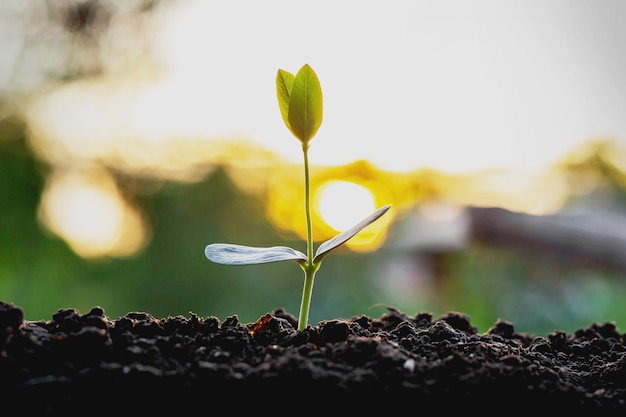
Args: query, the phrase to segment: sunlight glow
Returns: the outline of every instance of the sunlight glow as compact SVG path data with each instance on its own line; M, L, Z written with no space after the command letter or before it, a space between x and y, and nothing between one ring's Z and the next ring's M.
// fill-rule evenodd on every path
M462 205L482 207L494 206L536 215L542 215L553 214L563 207L568 197L569 190L562 172L555 170L548 170L531 175L505 171L487 171L463 178L455 183L443 187L444 193L449 200Z
M146 231L137 212L125 203L111 181L107 174L101 171L85 173L71 172L53 174L49 180L43 195L39 216L43 224L66 241L77 254L86 258L98 258L108 256L127 256L136 253L146 242Z
M315 213L319 220L334 230L335 234L349 229L377 209L374 195L372 191L361 185L350 181L332 180L323 184L317 189L314 197ZM385 231L392 215L388 214L361 231L345 244L348 248L359 251L372 251L379 247L384 239Z
M225 146L216 138L209 140L199 135L195 129L176 131L172 125L175 114L167 114L165 108L153 113L151 117L146 116L146 106L154 111L161 107L156 104L150 107L146 99L150 97L151 85L140 82L132 83L122 80L101 80L69 83L35 100L27 113L31 133L30 142L36 153L44 160L54 165L81 164L98 161L129 174L164 179L184 181L197 181L209 172L220 159L224 148L231 148L238 138L231 138Z
M346 181L332 181L322 186L318 191L317 202L319 212L323 220L334 229L339 232L345 231L373 212L376 208L374 198L371 192L364 187L354 183Z

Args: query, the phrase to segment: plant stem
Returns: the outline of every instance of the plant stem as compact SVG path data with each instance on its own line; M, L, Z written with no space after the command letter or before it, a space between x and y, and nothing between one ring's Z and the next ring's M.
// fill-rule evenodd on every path
M316 272L318 268L312 265L304 267L305 279L302 295L302 297L298 322L298 330L303 331L307 327L308 321L309 309L311 301L312 291Z
M307 265L312 263L313 255L313 243L312 220L311 212L310 189L310 176L309 172L308 149L308 144L304 143L302 145L304 159L305 181L305 211L306 217L307 239Z
M304 158L305 182L305 207L307 234L307 260L302 267L304 271L305 277L298 323L298 330L303 331L307 326L313 286L316 272L320 265L313 262L313 244L312 221L311 212L310 189L309 160L308 162L308 143L303 142L302 146Z

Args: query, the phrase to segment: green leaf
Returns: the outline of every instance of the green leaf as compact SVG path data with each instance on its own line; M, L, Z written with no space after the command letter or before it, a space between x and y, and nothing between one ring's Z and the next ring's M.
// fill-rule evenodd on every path
M289 103L292 85L294 79L294 75L286 71L279 69L276 78L276 82L277 96L280 110L284 123L288 127L290 131L292 130L289 123L288 115Z
M288 118L289 126L293 134L302 142L306 144L312 139L317 132L322 122L323 108L322 92L320 83L317 76L311 67L306 63L296 74L291 87L288 108Z
M387 205L380 208L371 214L349 230L343 232L331 239L326 241L319 246L314 257L313 262L318 262L332 250L341 245L350 239L363 229L375 221L387 212L392 205Z
M213 262L228 265L247 265L267 263L288 260L294 260L299 262L303 262L307 260L307 256L298 251L288 247L282 246L277 246L264 248L245 246L242 245L217 243L206 246L205 251L205 256Z

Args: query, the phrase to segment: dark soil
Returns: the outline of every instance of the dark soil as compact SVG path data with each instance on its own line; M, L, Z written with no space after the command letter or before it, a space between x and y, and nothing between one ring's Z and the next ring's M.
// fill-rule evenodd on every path
M381 318L357 317L347 320L328 320L298 332L295 317L280 309L262 317L255 323L243 324L234 315L220 322L216 317L180 316L157 319L144 312L133 312L111 321L98 306L83 314L73 309L61 309L48 321L23 321L23 309L0 301L0 410L7 416L7 411L43 414L86 414L102 412L133 412L167 414L300 414L344 412L356 413L425 412L455 411L486 414L626 410L626 337L611 323L593 324L570 335L558 330L542 338L516 333L512 323L500 320L484 334L479 334L467 315L451 312L435 319L428 312L410 316L391 308Z

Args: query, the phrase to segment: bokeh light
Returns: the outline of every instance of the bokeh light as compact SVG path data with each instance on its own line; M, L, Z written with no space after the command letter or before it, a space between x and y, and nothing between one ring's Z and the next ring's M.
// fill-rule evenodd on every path
M133 255L145 246L149 233L142 221L140 213L123 199L111 178L105 171L99 170L55 172L49 178L42 197L39 216L44 226L65 240L76 253L86 258L97 258L110 256L121 257Z
M371 192L364 187L354 183L346 181L332 181L323 185L319 188L316 196L317 208L323 220L331 227L339 232L349 229L352 226L359 220L364 218L376 209L374 198Z

